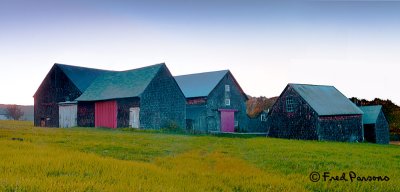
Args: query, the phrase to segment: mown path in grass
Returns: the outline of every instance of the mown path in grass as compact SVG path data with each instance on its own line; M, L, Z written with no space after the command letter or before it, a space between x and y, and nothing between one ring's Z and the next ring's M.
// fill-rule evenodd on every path
M289 140L268 138L231 138L208 136L170 134L147 131L134 131L85 128L60 129L56 128L35 128L28 122L0 121L0 191L8 191L171 191L327 191L397 191L400 184L400 147L392 145L380 145L360 143L345 143ZM341 176L343 172L353 171L360 176L388 176L391 180L383 182L374 181L366 182L349 181L311 182L309 176L314 170L322 175L325 172Z

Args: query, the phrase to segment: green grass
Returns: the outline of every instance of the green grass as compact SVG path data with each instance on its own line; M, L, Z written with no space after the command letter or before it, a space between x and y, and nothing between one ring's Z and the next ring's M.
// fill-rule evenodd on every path
M347 143L289 140L259 137L249 138L221 137L201 135L170 134L153 131L133 131L125 129L114 130L93 128L34 128L31 122L0 121L0 191L373 191L397 191L400 184L400 147L392 145L380 145L364 143ZM341 176L343 172L353 171L360 176L387 176L391 179L387 182L327 181L311 182L309 176L312 171L323 172Z

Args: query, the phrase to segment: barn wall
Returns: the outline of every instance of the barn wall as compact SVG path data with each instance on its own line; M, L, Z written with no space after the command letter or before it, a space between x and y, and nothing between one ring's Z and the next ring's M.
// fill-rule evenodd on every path
M267 121L267 128L268 136L282 138L297 139L316 140L318 139L317 132L317 119L318 117L315 111L289 86L288 86L278 99L274 105L271 109ZM294 103L294 112L287 112L286 107L286 100L288 97L292 98Z
M64 104L59 106L59 127L65 128L72 127L76 127L77 125L77 104L67 104L69 105Z
M177 126L183 129L185 128L186 102L185 98L177 83L175 81L168 69L164 65L160 70L155 77L142 94L140 98L140 120L141 128L158 129L170 126Z
M117 103L114 99L109 101L99 101L95 102L95 127L115 128L117 128Z
M188 132L195 133L205 133L208 131L207 126L208 128L207 121L207 108L205 103L189 104L190 103L194 103L189 99L188 98L188 103L186 106L186 129Z
M263 112L257 116L253 118L249 117L248 118L247 127L247 131L250 132L257 132L262 133L267 132L267 121L261 121L261 116L262 114L266 116L266 119L268 116L269 115Z
M361 142L363 139L362 131L363 127L362 122L362 115L349 115L347 116L327 116L319 117L319 124L318 128L319 140L342 141L347 141L352 142L357 141Z
M118 99L117 102L117 106L118 110L117 115L118 113L117 120L117 127L129 127L129 117L130 111L128 110L132 107L139 107L140 100L138 99L140 98L126 98L122 99Z
M247 125L248 119L246 109L246 99L239 87L238 87L230 73L229 73L223 77L223 78L219 83L209 95L207 99L207 108L206 117L201 124L206 124L207 128L204 130L211 131L220 131L221 124L220 126L221 117L220 113L217 109L234 109L238 111L234 114L235 121L237 121L238 126L234 127L236 132L247 132ZM225 85L230 85L230 91L228 92L225 91ZM230 105L228 106L225 105L225 99L230 99Z
M389 126L387 121L384 115L383 111L381 111L378 116L377 123L376 121L375 127L376 139L376 143L383 144L389 144Z
M78 97L81 93L76 87L62 71L57 66L53 66L53 67L47 75L40 86L34 97L34 126L40 126L41 120L42 118L46 119L46 127L59 127L59 113L58 104L59 102L72 101Z
M77 120L78 126L83 127L94 127L95 125L95 109L94 102L78 102L78 115Z

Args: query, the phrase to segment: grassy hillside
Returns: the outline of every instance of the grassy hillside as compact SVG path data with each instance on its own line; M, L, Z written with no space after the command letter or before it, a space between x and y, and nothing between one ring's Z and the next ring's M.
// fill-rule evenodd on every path
M124 129L113 130L92 128L73 128L69 129L47 128L35 128L28 122L0 121L0 191L373 191L396 191L400 185L400 147L392 145L378 145L372 144L305 141L264 138L235 138L194 135L182 135ZM309 176L314 170L320 173L329 172L331 176L336 175L341 176L345 171L347 181L327 181L311 182ZM359 176L388 176L389 181L355 181L351 182L348 174L352 170Z

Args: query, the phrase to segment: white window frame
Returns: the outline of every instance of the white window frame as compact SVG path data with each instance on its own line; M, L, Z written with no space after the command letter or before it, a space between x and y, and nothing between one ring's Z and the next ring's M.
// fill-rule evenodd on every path
M262 122L268 121L266 119L266 114L261 114L260 119Z
M286 100L286 112L294 112L294 101L292 97L287 97Z
M225 92L230 92L230 85L225 85Z
M230 106L230 99L225 99L225 104L226 106Z

